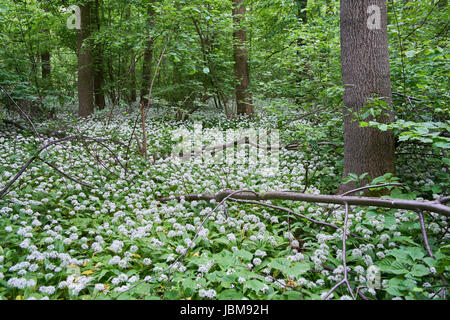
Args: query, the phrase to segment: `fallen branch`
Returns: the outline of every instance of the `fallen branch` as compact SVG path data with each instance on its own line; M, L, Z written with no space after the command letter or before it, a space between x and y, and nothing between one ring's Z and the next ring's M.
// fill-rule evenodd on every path
M89 184L79 180L75 178L70 176L51 163L46 161L39 157L38 159L49 166L61 175L66 178L74 182L84 186L86 187L93 188L93 186Z
M289 209L273 205L255 201L249 200L241 200L233 198L229 198L230 201L257 205L266 207L277 210L287 212L287 213L309 221L313 223L333 228L334 229L340 229L340 228L333 224L316 220L308 217L299 213L293 211Z
M363 187L348 191L340 195L342 196L346 196L356 192L365 190L375 188L377 188L389 186L403 186L403 184L399 183L389 183L385 184L381 184L379 185L367 186Z
M420 209L426 211L438 213L446 216L450 216L450 207L444 205L438 201L424 201L397 199L387 199L367 197L346 196L328 195L318 195L295 192L285 192L276 191L256 194L247 192L242 192L232 198L236 199L261 201L262 200L280 200L299 201L317 203L329 203L343 205L346 203L349 205L382 207L395 209L416 210ZM219 202L230 195L234 191L228 190L223 190L215 194L191 194L182 196L166 197L160 198L159 201L164 202L183 199L187 201L202 200L208 201L213 200Z

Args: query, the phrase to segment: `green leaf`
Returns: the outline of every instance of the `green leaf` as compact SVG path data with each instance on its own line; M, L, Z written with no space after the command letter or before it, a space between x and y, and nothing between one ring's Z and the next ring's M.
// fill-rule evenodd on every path
M286 271L286 275L296 277L309 271L310 269L310 264L306 262L302 262L304 263L297 263L295 264L290 268Z
M282 299L285 300L302 300L304 299L303 295L299 292L295 291L287 291L282 295Z
M420 265L414 265L412 271L411 269L411 274L415 276L420 277L424 276L430 273L430 271L424 265L418 264Z
M221 291L217 296L217 298L220 300L242 300L243 296L244 297L242 293L234 289L228 289Z
M244 284L244 286L257 292L261 291L264 287L265 283L259 280L253 279L249 280L247 280Z
M234 284L236 281L236 276L232 274L228 275L226 275L221 278L220 280L221 285L226 288L231 288Z
M290 263L286 258L276 258L271 261L268 266L274 269L276 269L283 272L287 272L289 271Z
M420 248L416 247L409 247L406 249L408 253L412 258L414 261L422 259L425 255L424 250Z
M440 142L437 142L433 143L433 147L439 148L448 149L450 148L450 143L448 142L438 141Z
M403 294L400 287L396 286L389 286L386 290L387 292L393 296L403 296Z
M179 299L181 296L179 291L177 290L168 290L165 292L165 296L167 299L174 300Z
M236 255L234 256L240 257L246 260L251 260L253 256L250 252L240 249L242 250L237 250L234 254Z

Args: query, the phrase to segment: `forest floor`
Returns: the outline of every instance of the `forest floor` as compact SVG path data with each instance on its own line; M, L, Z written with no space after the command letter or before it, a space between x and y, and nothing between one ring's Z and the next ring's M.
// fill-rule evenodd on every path
M89 120L62 127L67 135L83 135L97 140L78 139L63 141L43 151L0 201L0 298L8 299L319 299L344 278L342 235L345 211L344 206L282 201L272 202L313 219L335 224L339 229L326 227L281 211L256 205L231 202L220 206L214 201L159 201L160 197L217 192L224 189L247 190L258 192L289 190L317 194L333 194L340 180L342 163L342 141L335 140L325 128L308 119L280 123L278 116L266 114L253 120L239 118L229 121L214 113L195 113L188 122L170 121L163 111L151 116L147 123L148 161L139 153L136 141L142 139L137 113L124 113L110 121L97 114ZM431 260L423 246L418 213L406 210L351 207L348 229L353 235L346 242L348 277L353 293L341 286L329 296L335 299L349 299L352 295L374 299L439 298L434 287L440 280L436 270L448 269L448 224L445 216L431 214L427 230L433 249L442 246ZM172 153L181 136L199 137L204 146L223 144L224 132L240 133L254 129L262 135L278 133L280 146L295 143L295 147L279 150L275 168L256 157L249 161L233 161L229 166L213 157L180 161ZM0 133L0 187L5 186L31 156L35 155L42 141L31 134L6 126ZM413 176L420 185L427 185L435 198L442 196L434 186L432 169L418 178L417 167L411 168L407 161L399 161L400 171L406 179ZM384 274L378 287L368 288L368 268L374 264ZM50 128L56 132L55 123L43 122L37 129ZM392 191L398 196L409 197L397 188ZM240 153L252 152L242 146Z

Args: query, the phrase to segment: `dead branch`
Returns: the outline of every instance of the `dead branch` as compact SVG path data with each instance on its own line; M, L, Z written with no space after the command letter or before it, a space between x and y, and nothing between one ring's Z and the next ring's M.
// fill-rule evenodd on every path
M387 199L368 197L345 196L333 195L322 195L308 194L297 192L290 192L272 191L274 192L258 193L258 194L242 192L232 198L236 199L261 201L262 200L280 200L299 201L317 203L329 203L343 205L346 203L349 205L382 207L395 209L416 210L418 209L426 211L438 213L446 216L450 216L450 207L442 204L437 201L425 201L394 199ZM174 200L178 201L182 199L187 201L202 200L210 201L211 200L221 201L226 197L230 195L233 191L229 190L223 190L215 194L191 194L182 196L166 197L160 198L159 201L164 202Z
M372 186L367 186L359 188L352 190L349 191L342 194L340 195L342 196L346 196L353 193L360 191L366 190L368 189L384 187L389 186L403 186L403 184L399 183L389 183L385 184L381 184Z
M334 290L335 290L341 285L345 283L347 286L348 291L349 291L352 296L353 300L355 300L355 297L351 288L350 281L349 283L348 277L348 273L346 261L346 244L348 220L349 211L349 207L347 202L345 202L345 218L343 231L342 240L343 246L342 253L342 257L344 272L344 279L334 286L323 298L324 300L328 299L326 298L331 295Z
M73 182L77 183L86 187L93 188L93 186L85 182L79 180L75 178L70 176L51 163L46 161L39 157L38 160L39 160L46 164L56 171L61 175L68 179L73 181Z

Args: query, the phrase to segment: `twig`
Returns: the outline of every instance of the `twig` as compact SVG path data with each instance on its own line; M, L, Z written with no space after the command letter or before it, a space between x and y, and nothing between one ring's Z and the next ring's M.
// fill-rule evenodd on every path
M152 81L149 89L147 105L145 109L145 107L143 103L141 103L142 130L143 136L142 146L145 159L148 160L147 144L146 133L146 128L145 124L150 106L150 101L155 80L158 73L159 67L161 62L163 58L168 45L171 39L171 35L167 41L164 47L157 64L156 67Z
M349 291L352 296L352 297L355 301L355 297L351 288L351 286L348 279L348 274L346 262L346 237L348 221L349 209L348 203L345 203L345 218L343 231L342 242L343 243L342 258L344 270L344 279L342 280L331 289L323 298L323 300L325 300L340 286L345 283L347 286L348 291Z
M368 186L362 187L348 191L340 195L342 196L346 196L353 193L364 190L368 189L377 188L388 186L403 186L403 184L399 183L385 183L387 184L383 184Z
M450 202L450 196L448 196L437 200L439 203L444 204Z
M422 233L424 240L425 247L430 257L434 259L434 257L430 247L429 244L426 230L425 223L422 211L421 210L417 210L419 216L421 228Z
M397 95L405 98L411 101L411 100L413 101L422 102L426 100L421 99L406 95L401 93L395 92L392 93L393 95Z
M54 165L53 164L46 161L39 157L38 159L52 168L56 171L61 175L68 179L73 181L81 185L91 188L93 188L93 186L89 184L72 177L62 171Z
M252 204L262 206L281 211L283 211L298 217L309 221L313 223L333 228L334 229L340 229L340 228L333 224L320 221L313 219L299 213L293 211L289 209L269 204L264 203L250 200L243 200L231 198L229 200L231 201L243 203Z

